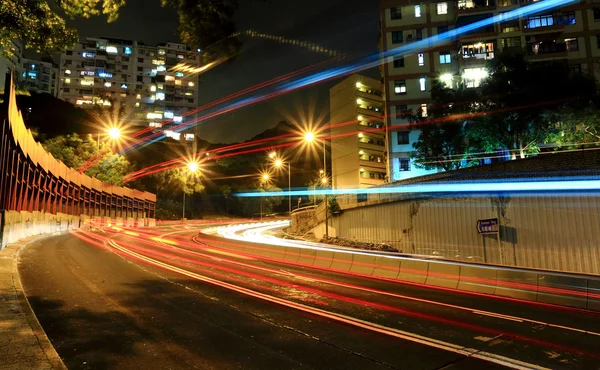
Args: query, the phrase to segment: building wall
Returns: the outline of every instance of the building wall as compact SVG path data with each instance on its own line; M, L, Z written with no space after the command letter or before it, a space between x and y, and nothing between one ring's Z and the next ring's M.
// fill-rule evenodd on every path
M4 88L6 80L5 79L7 73L14 71L15 76L18 76L19 79L22 74L23 70L22 68L23 50L22 44L18 40L14 40L11 44L12 52L12 57L0 57L0 88Z
M53 63L31 59L23 58L21 80L25 89L39 93L46 93L55 96L57 95L57 82L58 68Z
M419 136L416 127L410 135L411 143L407 145L396 145L395 130L407 130L407 121L397 114L396 106L404 106L414 112L423 104L430 104L430 88L434 79L442 78L449 86L468 85L464 70L484 68L487 59L493 58L506 45L524 51L531 61L565 60L572 68L598 76L600 72L600 51L597 33L600 28L600 11L594 12L594 7L600 8L600 4L589 1L581 1L575 4L556 9L546 15L554 15L553 25L545 27L529 27L534 24L528 19L521 18L517 21L496 24L488 28L461 35L444 45L423 51L423 65L418 64L418 54L404 56L404 67L394 66L394 57L388 57L381 70L384 81L387 119L390 181L394 181L431 173L431 171L419 170L412 164L409 171L399 171L395 164L398 158L407 158L412 150L412 144ZM520 0L489 0L493 6L464 9L458 7L458 1L408 0L381 0L381 34L380 47L386 51L441 32L448 31L484 17L489 17L529 4ZM462 46L478 44L492 43L492 49L473 55L464 55ZM406 93L395 94L395 81L406 80ZM447 14L438 14L437 7L443 3L447 3ZM401 19L392 19L392 8L400 9ZM426 77L426 91L420 91L418 80ZM575 18L574 23L556 17L570 15L571 11ZM402 32L402 42L394 43L394 32ZM550 45L555 52L543 52L544 48L535 45ZM420 17L414 16L417 5L422 13ZM577 40L577 45L570 41L568 46L564 40ZM450 57L443 57L443 62L440 53L448 53Z
M98 106L113 109L135 125L160 128L165 120L172 120L177 124L194 118L194 116L184 118L185 113L197 106L198 77L194 70L200 66L200 54L181 44L171 43L150 46L135 41L114 39L87 38L76 45L74 49L64 51L61 55L58 92L58 97L86 109ZM193 140L194 134L189 132L182 137L173 131L166 130L167 135L177 139L184 138ZM174 70L174 67L183 65L187 68Z
M382 117L383 111L380 82L376 80L360 75L352 75L330 89L330 109L332 168L332 186L337 189L348 188L367 187L384 183L386 174L385 157L386 153L385 144L385 134Z

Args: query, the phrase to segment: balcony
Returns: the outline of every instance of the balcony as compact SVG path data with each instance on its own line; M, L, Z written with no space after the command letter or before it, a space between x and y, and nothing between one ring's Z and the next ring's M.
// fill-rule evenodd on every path
M528 17L523 20L523 32L525 33L542 32L554 30L563 30L566 25L572 25L576 24L575 14L571 12L572 13L565 13L561 14L533 16Z
M496 10L496 0L459 0L457 3L457 16L459 16L468 14L468 15L480 13L487 13Z
M385 169L386 165L382 158L381 157L381 162L372 160L368 160L360 159L358 164L362 167L367 167L379 169Z
M535 59L558 58L567 58L567 47L566 43L558 43L554 41L541 41L543 42L529 43L527 44L525 49L526 55L530 58Z
M371 99L380 100L382 96L382 92L379 90L369 88L365 86L357 89L357 97L361 97L367 99Z

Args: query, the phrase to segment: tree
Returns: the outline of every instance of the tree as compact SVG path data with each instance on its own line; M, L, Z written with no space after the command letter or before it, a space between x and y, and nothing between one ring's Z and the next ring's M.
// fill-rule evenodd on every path
M469 164L468 160L470 149L466 135L466 129L473 109L471 103L475 97L475 91L467 89L452 89L436 82L432 87L432 104L425 117L421 109L415 113L409 112L408 118L412 125L417 126L420 131L419 140L413 144L414 151L411 156L415 161L416 166L429 170L440 168L446 170L453 170L461 168Z
M113 153L109 146L103 143L98 150L97 143L91 135L81 137L76 133L65 136L60 136L47 140L43 143L43 147L56 159L61 161L69 168L77 169L89 159L99 153L100 157L92 166L85 171L87 175L114 185L122 185L124 175L131 171L131 166L128 160L119 154Z
M108 23L118 19L120 9L126 4L126 0L2 0L0 4L0 48L6 56L12 53L12 39L24 40L26 48L41 52L54 52L70 48L78 41L77 31L67 26L61 12L70 18L78 17L89 18L93 16L106 15ZM178 12L179 22L178 30L181 40L188 45L197 48L205 48L212 45L211 49L221 49L230 54L239 49L239 41L231 35L235 33L233 16L239 5L237 0L161 0L161 6L174 8Z
M580 110L596 93L595 81L589 77L570 70L567 64L562 62L534 63L527 61L522 54L501 53L487 65L489 76L483 80L478 88L464 88L450 89L436 82L432 88L432 106L426 119L419 112L409 115L409 120L422 130L419 140L415 143L413 156L419 166L429 169L452 170L480 163L482 159L491 155L515 159L538 153L542 143L558 143L564 139L564 131L557 136L557 127L571 122L588 123L577 127L593 127L593 117L582 118ZM586 140L582 135L572 140ZM564 114L571 111L570 117ZM593 114L591 109L587 114Z

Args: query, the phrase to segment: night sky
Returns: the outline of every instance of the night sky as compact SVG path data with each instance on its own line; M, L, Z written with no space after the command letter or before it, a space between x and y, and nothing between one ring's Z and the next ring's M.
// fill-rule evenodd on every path
M243 31L250 29L268 34L315 43L351 56L363 55L377 51L378 34L379 6L377 1L352 0L240 0L241 5L236 17L238 30ZM202 75L199 88L199 104L204 104L224 96L309 65L325 60L327 56L303 48L262 39L244 38L245 44L241 54L231 61L221 65ZM302 111L305 116L316 118L328 114L328 90L336 80L232 112L201 124L200 134L203 139L213 142L231 142L245 140L288 117L300 117ZM97 36L140 40L149 45L169 41L179 42L175 30L177 18L174 11L161 8L159 0L128 0L116 23L107 24L102 16L87 20L76 20L69 23L80 31L80 37ZM378 77L378 71L363 72L374 77Z

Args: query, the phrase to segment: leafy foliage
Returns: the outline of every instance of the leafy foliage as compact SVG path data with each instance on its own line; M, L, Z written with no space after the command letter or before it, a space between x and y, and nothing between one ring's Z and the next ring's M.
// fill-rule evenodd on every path
M2 0L0 4L0 49L6 57L13 54L12 40L24 40L26 48L41 52L54 52L70 48L78 41L77 31L68 27L58 9L62 10L70 18L78 17L89 18L93 16L106 15L109 23L117 20L122 7L126 5L126 0ZM240 43L236 38L230 37L235 31L233 16L238 7L238 0L161 0L162 7L171 7L177 10L179 19L178 32L182 41L190 46L204 48L214 45L210 50L221 50L230 55L239 49Z
M432 105L427 118L422 118L419 113L410 116L411 122L418 124L422 131L419 141L415 143L413 156L419 166L429 169L451 170L479 163L486 156L498 157L521 158L538 153L541 149L540 144L564 145L568 143L580 143L593 139L595 133L599 132L593 107L586 103L596 94L595 81L587 76L571 71L565 62L529 63L522 54L499 54L488 66L489 75L477 89L449 89L438 83L432 87Z
M98 152L97 143L90 134L82 138L77 133L64 136L58 136L48 140L43 143L45 150L52 154L54 158L61 161L68 167L75 169L79 167ZM114 185L122 185L123 181L123 176L131 170L131 166L128 160L124 157L118 154L113 153L106 144L102 144L99 150L101 154L101 158L85 172L87 175Z

